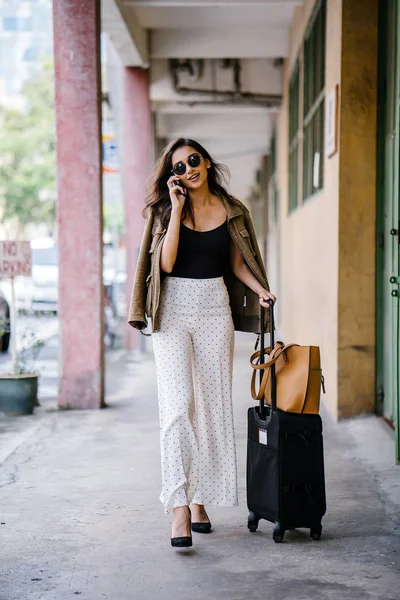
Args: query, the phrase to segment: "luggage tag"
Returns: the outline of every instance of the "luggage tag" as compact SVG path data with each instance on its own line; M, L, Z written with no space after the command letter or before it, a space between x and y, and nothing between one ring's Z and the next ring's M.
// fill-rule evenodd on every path
M265 445L267 445L267 430L259 428L258 433L259 431L259 443Z

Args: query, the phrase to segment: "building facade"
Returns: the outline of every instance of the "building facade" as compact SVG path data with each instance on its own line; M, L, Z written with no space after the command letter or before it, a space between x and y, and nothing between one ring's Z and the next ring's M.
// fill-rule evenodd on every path
M398 444L399 400L399 247L398 132L396 107L398 95L398 2L328 0L309 1L297 8L291 26L289 57L285 60L284 97L275 128L270 174L269 265L280 299L279 327L285 340L321 345L323 368L327 383L326 403L335 419L373 412L380 414L395 428Z
M52 0L1 0L0 5L0 104L16 107L23 107L23 97L21 93L24 84L36 74L45 61L52 57L53 51L52 22Z

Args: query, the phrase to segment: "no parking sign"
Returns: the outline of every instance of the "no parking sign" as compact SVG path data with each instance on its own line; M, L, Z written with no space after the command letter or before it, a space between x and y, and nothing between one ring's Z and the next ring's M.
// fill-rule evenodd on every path
M30 276L32 271L31 252L30 243L25 241L0 241L0 278L12 278L16 276Z
M17 362L16 335L16 306L14 280L16 276L30 276L32 271L31 248L30 243L26 241L0 241L0 278L7 278L11 280L11 313L10 317L11 323L11 345L13 368L15 373Z

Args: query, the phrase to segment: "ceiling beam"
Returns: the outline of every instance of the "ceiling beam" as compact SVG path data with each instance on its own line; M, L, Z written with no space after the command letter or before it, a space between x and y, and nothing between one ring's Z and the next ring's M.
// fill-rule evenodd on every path
M121 58L122 62L125 66L136 66L149 67L148 44L148 32L139 25L132 11L125 6L121 0L101 0L101 21L102 31L107 34Z
M230 157L235 157L249 155L261 155L269 153L270 142L270 138L258 138L250 137L246 139L244 138L227 138L229 139L215 137L209 138L205 136L197 135L196 137L192 136L191 139L195 139L205 147L215 159L223 161ZM165 138L168 142L181 136L172 135Z
M151 32L151 58L264 58L287 57L289 47L289 35L287 29L275 27L267 29L238 30L228 29L230 30L190 29L190 35L187 31L180 29L156 30Z
M246 9L251 6L258 6L267 5L271 6L276 5L280 6L285 5L290 7L294 7L303 4L303 0L125 0L125 5L129 6L146 7L154 8L159 7L180 7L184 6L191 7L205 7L212 8L217 6L221 7L237 6L241 6Z
M223 115L219 114L157 114L157 132L159 136L164 137L214 137L227 139L232 138L238 139L243 138L247 139L252 137L263 140L267 139L270 131L270 119L268 114L261 114L243 113L238 119L237 115L227 113Z
M151 109L159 114L170 115L189 115L200 114L231 115L241 116L249 114L253 115L256 114L261 115L266 119L270 113L275 113L279 110L276 108L272 109L259 106L251 106L221 105L209 103L191 105L177 102L169 102L163 103L157 102L153 102Z

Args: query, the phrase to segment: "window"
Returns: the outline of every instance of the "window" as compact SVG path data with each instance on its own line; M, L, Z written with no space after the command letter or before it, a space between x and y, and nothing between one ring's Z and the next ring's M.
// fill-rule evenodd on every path
M279 219L279 199L277 181L277 177L276 170L277 172L276 149L276 133L274 130L271 140L270 156L269 167L269 187L268 191L270 211L270 223L276 225Z
M18 19L14 17L4 17L3 20L3 27L4 31L17 31L18 29Z
M4 17L3 20L3 27L4 31L32 31L32 20L30 17L26 18Z
M313 15L304 40L304 94L303 117L303 200L307 199L323 187L323 163L324 123L325 69L325 44L326 0L320 0Z
M37 248L32 250L32 265L38 265L42 266L46 265L51 266L57 266L58 262L57 251L56 247L51 247L47 248Z
M293 211L298 206L298 173L299 145L300 134L299 127L299 87L300 73L299 62L298 60L291 78L289 89L289 212Z

